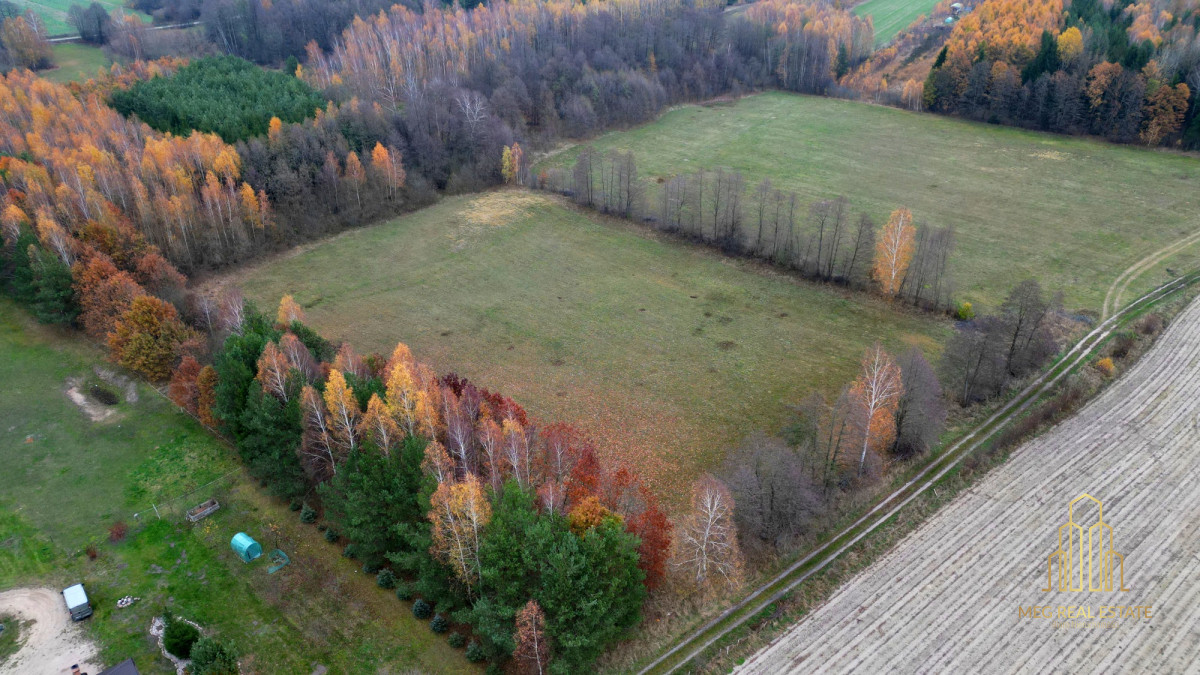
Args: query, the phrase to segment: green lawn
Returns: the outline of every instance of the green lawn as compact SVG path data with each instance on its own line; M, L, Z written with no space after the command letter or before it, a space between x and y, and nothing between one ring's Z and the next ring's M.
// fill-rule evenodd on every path
M101 48L84 44L70 43L60 43L53 46L54 59L56 67L52 69L38 72L40 76L57 83L63 84L73 81L85 81L96 76L98 71L109 66L110 62Z
M86 585L96 613L85 625L101 647L101 661L108 666L132 655L142 673L172 672L145 633L153 616L168 608L196 621L240 648L247 671L308 673L319 663L333 672L473 672L460 653L411 616L410 606L379 588L310 525L302 525L286 505L269 499L241 473L227 448L149 387L137 384L137 401L117 404L115 415L94 423L65 393L67 378L90 378L101 355L74 335L37 325L5 299L0 302L0 407L5 417L0 433L0 590L29 585L60 587L78 580ZM268 549L278 547L290 554L293 564L274 575L267 575L265 559L244 565L230 551L229 540L237 531L248 531ZM197 525L187 525L180 512L212 495L221 500L222 509ZM119 519L132 526L125 542L109 543L107 528ZM130 609L116 609L115 602L128 594L142 599ZM89 543L97 549L95 561L83 553Z
M876 48L890 41L920 15L928 15L936 4L936 0L867 0L853 8L854 13L861 17L871 16L873 21Z
M778 188L796 191L806 203L845 194L856 210L866 210L880 223L897 206L909 206L918 220L956 227L957 245L950 262L960 299L994 307L1017 281L1033 275L1049 289L1064 291L1068 308L1099 310L1110 283L1132 263L1200 228L1200 160L1195 156L965 122L950 118L840 100L774 92L744 98L734 104L681 107L644 126L599 137L593 144L600 150L633 150L640 175L649 179L720 166L741 170L749 187L766 177ZM550 163L564 167L574 161L574 151L558 154ZM1131 291L1163 280L1159 273L1143 278Z
M271 311L282 295L291 292L306 309L308 322L331 338L351 340L360 350L388 353L398 340L408 343L418 358L514 397L540 419L574 421L590 431L606 455L637 464L670 500L685 497L687 482L719 460L725 450L755 428L777 429L791 406L816 389L832 394L854 377L863 351L878 339L896 351L911 343L936 353L950 328L945 323L862 295L798 281L710 251L662 239L619 221L602 221L545 195L512 190L455 198L380 225L353 231L233 275L245 292Z
M47 30L51 35L70 34L77 34L76 29L68 22L68 12L71 6L77 4L84 6L89 6L93 0L12 0L23 10L27 8L32 10L41 17ZM118 9L124 12L138 17L147 23L151 20L148 15L128 9L121 0L94 0L100 4L111 14Z

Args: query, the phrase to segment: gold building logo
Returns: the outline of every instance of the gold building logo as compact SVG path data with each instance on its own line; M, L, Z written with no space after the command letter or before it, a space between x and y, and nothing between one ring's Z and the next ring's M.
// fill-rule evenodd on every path
M1128 591L1124 583L1124 557L1115 550L1112 528L1103 520L1103 506L1101 501L1085 493L1070 502L1067 522L1059 527L1059 548L1047 557L1047 587L1042 590L1047 592L1053 590L1079 592L1086 590L1093 591ZM1076 523L1076 505L1083 500L1090 500L1097 507L1097 521L1086 529L1086 546L1084 539L1086 523ZM1114 585L1119 578L1119 586ZM1055 572L1057 567L1057 583Z

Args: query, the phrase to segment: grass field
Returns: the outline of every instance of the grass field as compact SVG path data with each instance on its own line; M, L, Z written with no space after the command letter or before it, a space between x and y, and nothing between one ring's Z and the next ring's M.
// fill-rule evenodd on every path
M876 48L890 41L920 15L928 15L936 4L937 0L867 0L853 8L854 13L861 17L872 16Z
M101 48L84 44L66 43L61 43L53 45L54 60L57 67L37 73L42 77L61 84L73 81L84 81L95 76L100 69L107 68L111 63Z
M1162 247L1200 229L1200 160L1193 156L966 122L944 117L827 98L768 92L728 104L679 108L642 127L601 136L592 143L599 150L633 150L640 175L648 179L720 166L741 170L749 187L768 177L776 187L795 191L807 202L844 195L880 222L897 206L909 206L918 220L956 227L958 241L950 262L960 299L994 307L1017 281L1033 275L1051 290L1063 290L1068 308L1099 311L1109 285L1125 268ZM1162 281L1170 261L1131 287L1131 293ZM566 167L574 160L574 151L557 154L549 163Z
M173 672L146 633L151 619L168 607L238 645L244 666L256 671L308 673L319 663L336 672L473 672L461 654L411 616L410 606L375 586L374 577L365 575L285 506L268 498L238 470L228 450L149 387L137 384L137 402L120 402L112 415L96 423L65 395L68 377L89 378L100 355L73 335L38 326L7 301L0 301L0 407L5 413L0 436L0 590L27 585L61 587L79 580L86 584L96 614L84 626L101 647L101 661L108 665L132 655L142 673ZM238 531L250 532L268 549L278 547L290 554L293 564L276 574L267 576L265 559L245 565L229 549L229 539ZM181 511L211 496L218 496L223 508L195 526L182 523ZM132 526L125 542L108 542L108 527L119 519ZM127 594L142 598L133 608L117 609L114 602ZM99 550L94 561L82 553L89 543Z
M77 34L76 29L68 22L68 12L71 6L77 4L85 7L91 4L91 0L12 0L23 9L27 8L32 10L41 17L48 32L52 35L71 34ZM95 0L105 8L110 14L117 10L136 16L149 23L150 17L146 14L128 9L121 0Z
M408 343L419 358L514 397L540 419L578 422L595 437L603 453L640 465L663 494L676 501L686 496L686 482L718 462L725 450L755 428L777 429L790 406L815 389L831 394L854 377L862 352L877 339L896 351L911 343L936 353L950 328L924 315L905 312L869 298L797 281L709 251L664 240L618 221L602 222L551 197L519 191L503 191L456 198L383 224L350 232L230 277L261 305L272 307L284 293L293 293L306 310L309 322L329 337L350 340L362 351L389 351L398 340Z

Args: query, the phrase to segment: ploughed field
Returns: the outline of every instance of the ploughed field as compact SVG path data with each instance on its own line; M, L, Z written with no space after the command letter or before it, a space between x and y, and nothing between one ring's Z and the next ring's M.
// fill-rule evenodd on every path
M917 344L933 359L951 330L948 323L868 296L799 281L751 263L654 235L645 229L577 210L559 198L525 191L509 190L446 199L434 206L373 227L352 231L231 275L221 281L237 284L262 307L272 308L284 293L292 293L305 310L308 323L330 338L350 340L360 352L388 352L401 340L440 372L452 371L515 398L541 420L574 422L589 432L604 455L635 462L668 500L683 500L689 481L720 462L724 451L754 429L778 430L791 406L816 389L832 396L855 376L863 351L878 340L895 352Z
M887 555L840 589L830 600L738 669L746 673L809 672L818 667L826 672L1187 672L1200 660L1200 464L1200 302L1193 302L1135 367L1076 416L1017 450L1007 463L989 473L981 483L946 506ZM1124 591L1120 591L1120 570L1114 566L1114 591L1092 591L1086 556L1082 565L1081 591L1059 590L1056 563L1053 590L1046 592L1049 557L1059 549L1059 527L1067 522L1069 502L1086 493L1101 501L1113 549L1124 558ZM1053 619L1021 615L1033 605L1057 614L1059 606L1089 607L1093 618L1056 628ZM1124 618L1104 624L1100 607L1152 606L1150 619ZM1074 522L1082 524L1082 550L1088 552L1088 528L1099 520L1096 506L1085 500L1076 505Z
M1110 285L1124 269L1169 244L1200 230L1200 160L1196 156L994 126L848 101L773 92L713 105L680 107L647 124L630 130L605 134L591 143L598 151L627 150L634 153L639 176L647 182L650 204L658 204L657 180L702 169L731 168L742 172L748 189L743 203L752 210L754 187L765 177L777 188L796 192L804 204L845 195L855 212L865 210L880 224L896 206L909 206L918 222L956 227L956 245L949 262L959 299L994 308L1016 282L1033 275L1050 291L1063 290L1068 309L1100 310ZM1196 243L1137 279L1125 293L1126 300L1167 280L1167 267L1188 270L1200 245ZM578 149L570 149L534 169L573 164Z

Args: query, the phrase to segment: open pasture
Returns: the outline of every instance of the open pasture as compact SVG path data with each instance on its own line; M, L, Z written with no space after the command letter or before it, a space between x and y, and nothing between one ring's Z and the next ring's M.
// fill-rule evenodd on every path
M753 429L777 430L791 406L815 390L832 396L855 376L863 352L878 339L895 352L916 344L934 358L950 329L948 323L866 296L803 282L709 250L658 237L644 229L576 210L557 198L515 189L447 199L432 207L368 228L349 232L223 278L272 311L281 296L291 292L307 312L307 322L330 338L350 340L360 351L389 352L399 340L441 372L454 371L483 386L511 395L539 419L576 422L594 437L602 453L638 465L667 499L682 500L690 480L719 462L725 450Z
M873 23L876 48L885 45L919 16L928 15L936 4L936 0L868 0L852 8L856 15L862 17L871 16Z
M774 92L744 98L736 102L679 108L644 126L601 136L591 143L600 151L628 150L634 153L639 174L653 186L657 178L719 167L735 168L745 176L748 194L765 177L777 188L796 192L805 203L846 195L855 211L865 210L880 224L896 206L909 206L917 220L956 227L956 245L949 262L959 299L994 309L1013 285L1026 277L1037 277L1048 290L1064 292L1067 309L1100 311L1110 285L1128 266L1200 229L1200 160L1195 156L987 125L855 102ZM1166 281L1168 267L1179 273L1185 269L1168 261L1131 283L1125 298ZM577 153L573 149L556 154L545 166L569 166ZM1194 245L1175 254L1188 256ZM652 186L649 199L658 200Z
M53 46L55 68L38 72L41 77L60 84L76 81L82 82L95 77L100 69L108 68L111 64L108 58L101 48L79 43L58 43Z

